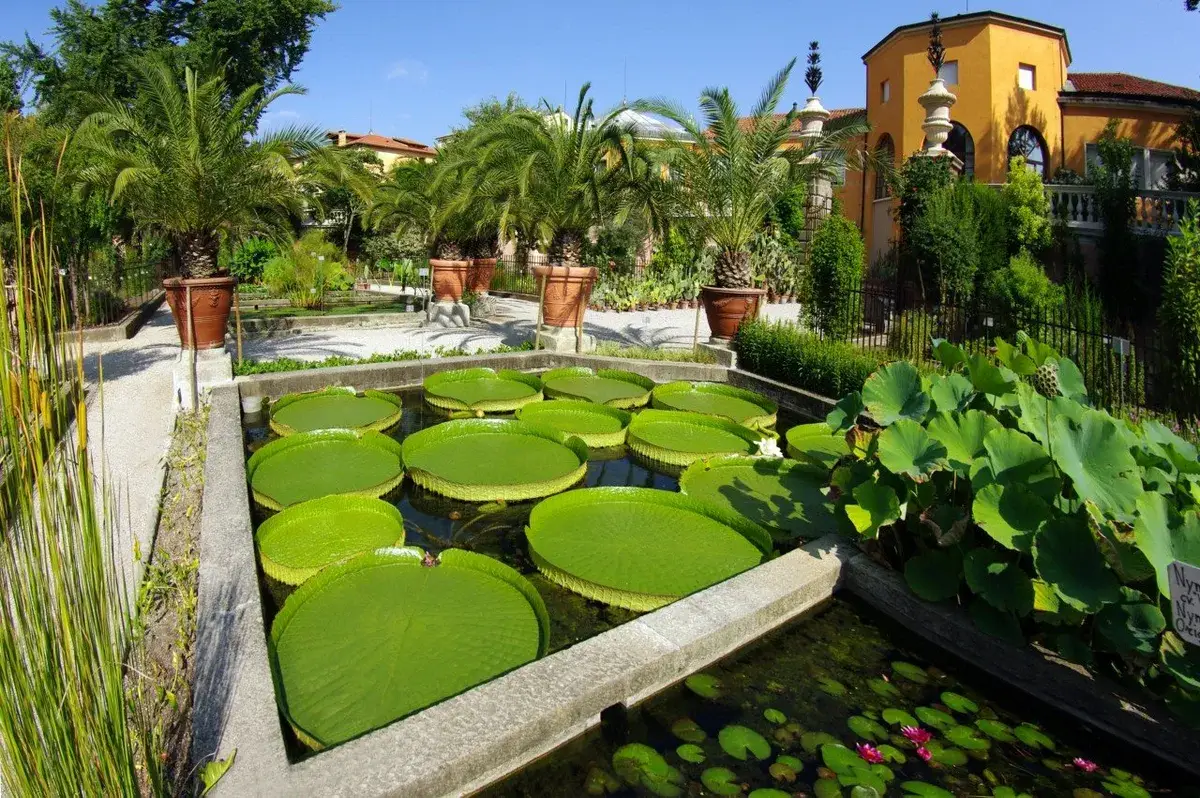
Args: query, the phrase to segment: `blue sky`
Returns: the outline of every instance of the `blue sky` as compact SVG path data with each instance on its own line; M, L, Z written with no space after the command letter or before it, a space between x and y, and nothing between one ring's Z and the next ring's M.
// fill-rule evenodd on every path
M793 56L803 56L811 39L821 41L826 79L821 94L828 108L863 105L865 73L860 56L895 26L924 19L934 9L945 15L991 9L1066 27L1077 71L1119 71L1200 88L1200 13L1184 13L1182 0L797 0L766 2L759 0L613 0L600 4L561 0L340 0L342 7L316 29L308 56L294 78L309 94L281 99L266 124L299 123L401 136L430 143L460 121L461 108L487 97L516 91L532 102L544 96L553 103L572 102L582 82L591 80L598 107L607 108L628 97L665 95L692 107L701 87L727 84L745 107L753 102L766 79ZM53 0L8 0L0 21L0 39L18 38L27 30L38 39L48 26ZM787 105L806 95L799 70L788 90Z

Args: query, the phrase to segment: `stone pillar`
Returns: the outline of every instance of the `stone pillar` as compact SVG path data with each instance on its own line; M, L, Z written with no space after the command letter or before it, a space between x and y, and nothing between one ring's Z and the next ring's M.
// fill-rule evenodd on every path
M807 264L810 244L819 226L831 214L833 193L832 184L826 175L819 175L808 182L805 204L805 223L799 239L806 264ZM798 114L802 125L800 136L806 147L815 144L823 135L823 127L830 117L830 113L823 107L819 98L815 95L810 97ZM817 161L821 156L815 153L808 156L807 162Z
M917 154L924 157L949 158L955 174L961 174L964 165L960 159L943 146L953 128L950 118L950 110L957 100L956 95L949 91L942 78L936 77L931 83L929 89L917 99L926 113L922 126L926 139L926 148Z

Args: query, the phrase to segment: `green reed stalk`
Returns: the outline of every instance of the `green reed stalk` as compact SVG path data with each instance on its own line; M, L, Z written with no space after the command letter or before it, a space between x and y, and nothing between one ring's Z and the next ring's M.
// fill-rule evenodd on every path
M0 272L14 285L15 307L6 311L0 302L0 526L0 778L9 796L139 796L139 765L134 733L130 729L123 660L130 640L130 616L123 579L113 551L116 527L111 494L103 474L93 470L86 419L81 339L65 335L68 316L52 243L53 212L31 197L22 179L21 119L12 113L4 117L0 138L9 183L16 248L7 264L0 253Z

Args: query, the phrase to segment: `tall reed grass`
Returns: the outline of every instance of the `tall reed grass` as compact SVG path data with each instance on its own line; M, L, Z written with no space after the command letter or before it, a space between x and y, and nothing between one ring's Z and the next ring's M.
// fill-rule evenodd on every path
M115 520L111 493L104 476L93 468L85 404L82 339L64 335L68 316L53 244L53 208L43 198L33 197L23 180L22 119L9 113L0 132L15 244L0 260L7 290L0 316L0 602L0 777L8 796L136 796L156 779L138 752L139 735L132 730L124 664L130 638L130 613L121 571L113 551Z

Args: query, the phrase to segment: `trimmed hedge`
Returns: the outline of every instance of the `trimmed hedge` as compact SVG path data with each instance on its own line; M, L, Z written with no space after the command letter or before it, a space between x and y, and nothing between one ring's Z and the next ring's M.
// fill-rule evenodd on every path
M785 322L773 323L756 320L742 323L733 342L733 347L737 354L739 368L831 398L839 398L852 391L860 390L866 380L887 358L858 349L850 344L825 339L803 331L794 324Z

